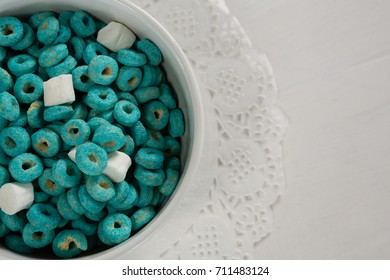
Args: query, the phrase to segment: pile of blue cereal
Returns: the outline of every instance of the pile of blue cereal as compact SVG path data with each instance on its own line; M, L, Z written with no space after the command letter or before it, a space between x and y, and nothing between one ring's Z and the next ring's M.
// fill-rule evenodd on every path
M26 17L5 16L0 19L0 242L12 251L42 258L72 258L100 251L124 242L151 221L169 196L173 193L181 174L181 141L185 128L183 113L178 106L177 97L169 85L161 64L163 58L160 50L152 41L134 36L133 42L121 34L131 34L131 30L118 23L104 23L81 10L80 11L42 12ZM116 40L106 36L107 45L99 42L99 34L110 26L113 36L118 35ZM132 44L114 51L112 45L120 45L124 42Z

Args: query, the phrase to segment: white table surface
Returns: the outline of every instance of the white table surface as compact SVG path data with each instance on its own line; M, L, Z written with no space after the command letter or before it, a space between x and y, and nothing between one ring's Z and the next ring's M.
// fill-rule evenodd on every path
M390 140L390 1L348 0L341 1L321 0L226 0L231 12L237 17L256 47L267 54L274 69L280 94L279 104L290 120L290 126L284 142L284 155L287 191L274 208L275 224L273 232L264 240L257 245L256 258L263 259L390 259Z

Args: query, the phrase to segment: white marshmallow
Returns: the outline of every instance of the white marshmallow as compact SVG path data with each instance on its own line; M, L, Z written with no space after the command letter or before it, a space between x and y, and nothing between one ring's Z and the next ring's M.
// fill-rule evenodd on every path
M103 170L103 174L110 178L113 182L117 183L121 182L125 179L127 172L130 167L132 163L131 159L126 153L116 151L111 153L108 156L108 162L107 167Z
M103 28L98 32L97 41L98 42L112 51L116 52L121 49L129 48L135 43L136 37L134 33L124 25L117 22L111 22Z
M34 200L34 189L32 184L30 183L23 184L18 182L12 183L7 183L3 185L0 189L0 207L2 211L9 215L13 215L22 210L30 208Z
M131 158L126 154L122 152L116 151L109 154L108 155L108 161L107 166L103 171L102 173L108 177L114 182L117 183L121 182L125 179L127 172L130 167L132 163ZM77 147L74 147L69 153L68 151L68 156L74 163L75 161L75 157L77 149Z
M43 83L44 89L44 103L45 107L58 105L67 103L71 103L75 101L75 94L73 86L72 78L72 74L65 74L50 79Z
M77 147L74 147L73 149L68 152L68 156L74 163L75 161Z

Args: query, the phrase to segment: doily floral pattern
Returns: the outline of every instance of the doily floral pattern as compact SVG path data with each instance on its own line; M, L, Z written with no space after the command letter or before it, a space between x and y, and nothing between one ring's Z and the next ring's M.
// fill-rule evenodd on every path
M237 20L232 16L223 0L132 0L139 6L147 11L165 26L179 43L190 60L201 84L205 112L207 116L209 129L213 138L212 144L206 145L198 175L207 174L212 175L193 183L193 195L198 190L205 193L202 197L207 198L192 202L192 207L198 207L195 215L181 221L182 232L178 230L170 243L156 252L156 258L180 259L249 259L254 257L255 246L272 231L273 225L272 206L285 190L281 144L288 125L287 119L277 106L277 91L272 69L266 57L253 48L250 41Z

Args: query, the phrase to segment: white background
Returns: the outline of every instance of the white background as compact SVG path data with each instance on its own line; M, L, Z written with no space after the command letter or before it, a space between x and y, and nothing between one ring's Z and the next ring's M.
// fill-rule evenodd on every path
M280 200L274 209L275 227L272 233L257 246L256 258L269 259L390 259L390 38L390 1L372 0L341 1L321 0L226 0L231 12L237 17L256 47L267 54L274 69L280 94L279 103L291 122L284 144L284 157L287 186L287 193Z

